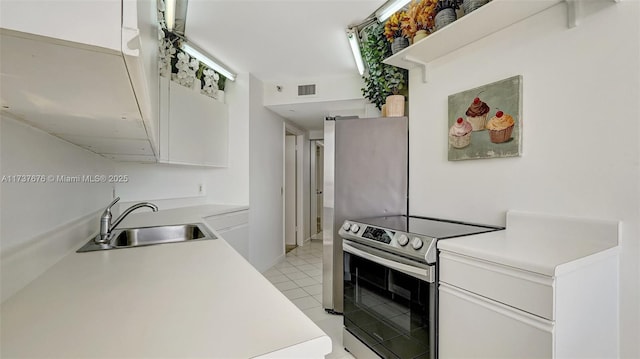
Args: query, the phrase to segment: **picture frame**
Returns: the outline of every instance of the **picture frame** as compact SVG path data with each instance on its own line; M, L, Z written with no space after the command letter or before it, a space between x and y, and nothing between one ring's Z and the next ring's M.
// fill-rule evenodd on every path
M448 99L448 161L513 157L522 156L522 76L518 75L450 95Z

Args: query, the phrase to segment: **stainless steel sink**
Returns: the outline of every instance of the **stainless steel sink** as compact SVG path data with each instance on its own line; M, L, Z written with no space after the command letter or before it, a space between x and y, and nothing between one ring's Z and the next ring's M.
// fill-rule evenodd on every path
M187 224L162 226L118 229L113 230L110 240L105 244L98 244L92 239L76 252L84 252L102 250L119 249L161 244L170 243L185 242L215 239L216 237L207 230L203 224L196 223L194 224Z

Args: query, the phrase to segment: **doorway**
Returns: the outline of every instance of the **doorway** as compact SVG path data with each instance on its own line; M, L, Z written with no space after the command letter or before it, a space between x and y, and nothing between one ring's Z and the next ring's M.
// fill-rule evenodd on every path
M296 135L287 130L285 134L284 167L284 222L285 244L285 253L297 247L297 240L296 236L297 228L297 185L297 156Z
M310 176L311 180L311 200L310 198L311 206L310 226L311 228L311 239L322 239L322 227L323 205L324 164L324 145L323 140L311 140L310 145L311 160L310 162L311 172Z

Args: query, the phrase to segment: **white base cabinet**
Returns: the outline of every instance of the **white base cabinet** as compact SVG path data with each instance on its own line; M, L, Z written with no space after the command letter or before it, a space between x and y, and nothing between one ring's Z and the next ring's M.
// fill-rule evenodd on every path
M440 312L441 318L439 331L440 335L440 358L552 358L553 322L529 314L525 312L443 283L439 288Z
M439 315L439 358L448 358L613 358L617 357L617 300L618 296L617 267L617 248L611 248L582 261L582 265L575 266L568 271L557 270L552 276L548 276L443 250L440 255Z
M444 359L453 358L599 358L617 358L619 354L619 291L618 256L619 222L614 220L593 219L534 213L511 210L507 212L506 230L439 241L439 357Z
M206 223L211 226L215 231L241 255L246 259L249 260L249 225L248 221L249 217L249 210L243 210L207 217L204 218Z

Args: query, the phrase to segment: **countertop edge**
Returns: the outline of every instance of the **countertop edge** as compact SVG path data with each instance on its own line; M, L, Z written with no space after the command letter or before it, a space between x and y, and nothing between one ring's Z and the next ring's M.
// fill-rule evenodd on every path
M536 242L526 239L515 238L511 231L507 230L449 239L438 242L438 250L446 251L484 260L549 276L554 276L560 273L567 273L578 267L589 258L594 261L602 253L620 246L611 242L579 238L569 238L562 241L545 237Z
M205 222L204 218L219 215L247 210L250 206L236 205L221 205L213 204L192 206L162 210L158 212L143 212L131 214L130 218L126 219L121 227L127 226L131 227L145 225L162 225L181 222L186 223L202 223L217 235L219 234ZM322 357L332 351L332 343L330 337L308 318L304 316L318 331L307 338L308 339L292 343L291 345L273 349L269 352L265 352L253 357L268 358L276 357L280 358L307 357ZM79 254L72 252L63 257L57 264L45 272L43 276L63 263L79 255L89 256L91 254ZM18 291L14 296L15 300L28 301L29 293L23 293L23 298L18 297L22 291ZM232 250L234 249L220 237L224 246ZM131 250L144 254L144 247ZM30 303L23 304L23 310L28 308ZM28 284L27 288L32 284L38 284L35 280ZM42 278L40 284L45 283L47 278ZM165 219L173 217L168 224ZM256 276L261 274L256 271ZM242 266L250 265L247 263Z

